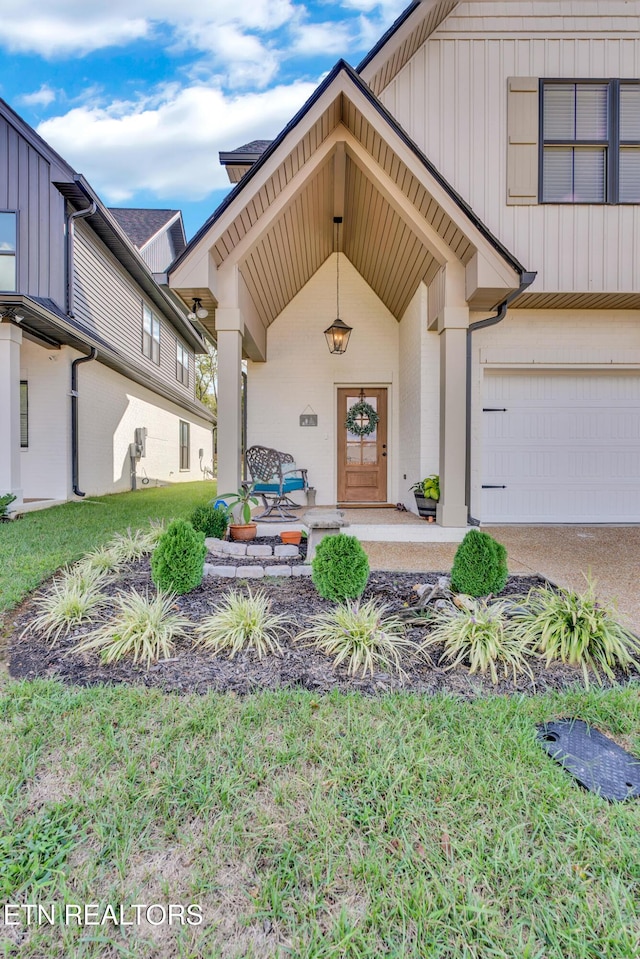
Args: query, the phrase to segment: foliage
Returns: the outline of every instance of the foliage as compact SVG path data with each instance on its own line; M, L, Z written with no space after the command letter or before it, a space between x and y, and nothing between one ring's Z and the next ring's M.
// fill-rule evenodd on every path
M451 573L451 584L454 591L477 597L500 593L504 589L508 576L506 548L488 534L477 529L470 529L456 551Z
M196 355L195 363L196 367L196 379L195 386L196 398L206 405L215 416L217 412L217 389L218 365L217 350L211 343L207 342L207 354Z
M145 530L137 529L133 533L129 527L125 533L116 533L106 546L113 553L119 564L134 562L153 551L157 542L157 535L156 530Z
M229 658L233 658L239 651L254 650L261 659L267 652L279 654L282 650L277 637L285 632L286 617L271 612L271 602L263 591L246 595L232 590L223 599L213 614L202 621L197 630L199 643L216 654L228 651Z
M82 572L85 570L95 570L99 572L107 574L114 573L119 569L121 562L115 550L107 546L103 546L95 549L86 554L74 567L74 570Z
M410 490L417 494L432 499L437 502L440 498L440 482L438 474L433 474L424 479L413 484Z
M640 653L640 640L616 620L614 607L596 601L594 582L588 581L587 590L582 594L561 588L553 590L539 586L530 591L526 602L518 613L518 620L528 630L540 651L546 656L547 665L556 660L581 667L586 687L589 686L589 668L601 684L600 670L611 679L615 678L614 669L619 668L628 673L631 666L640 667L635 657Z
M109 577L105 571L89 567L81 567L74 569L64 569L54 580L49 591L35 601L38 614L31 622L25 632L35 629L54 643L63 635L67 635L71 630L84 622L91 622L93 612L106 605L107 597L101 592L101 588Z
M402 674L400 652L406 649L415 650L415 646L406 639L404 624L400 618L389 614L390 605L371 599L364 603L350 602L315 616L310 627L298 635L297 640L310 639L307 645L319 647L324 653L334 656L334 667L347 662L349 675L355 675L361 667L363 677L369 672L372 676L376 668Z
M312 579L320 595L325 598L336 601L359 598L366 587L369 574L369 562L365 552L357 538L340 533L341 534L325 536L318 545L312 563Z
M184 520L175 520L168 527L159 540L151 560L151 573L153 581L159 589L182 594L195 589L202 581L206 550L204 533L195 530L191 524Z
M419 649L425 652L434 646L443 645L444 650L440 661L448 660L450 664L447 668L452 669L464 662L468 664L471 672L489 673L494 684L498 682L498 666L503 666L505 679L511 673L515 683L518 673L525 672L534 677L526 658L531 654L531 646L526 629L522 629L509 615L513 605L503 601L489 604L482 602L469 603L453 610L448 608L435 613L429 633Z
M5 518L8 514L8 508L16 499L16 495L8 493L0 496L0 519Z
M123 657L132 655L134 663L143 662L148 667L161 658L168 659L173 649L175 639L185 635L186 630L191 624L187 618L171 611L175 606L175 593L159 591L154 598L140 594L134 589L129 593L121 593L114 599L115 615L111 620L100 627L76 647L77 653L99 649L102 661L106 663L118 662Z
M241 485L236 492L221 494L220 498L225 499L229 511L237 510L238 515L244 524L249 524L251 521L251 504L256 506L260 504L254 493L254 484L250 483L246 483Z
M30 817L22 824L0 834L0 898L16 902L19 894L28 889L33 892L55 884L62 873L68 854L75 844L78 827L75 822L75 812L70 808L58 803L53 809L40 811L39 815Z
M195 530L205 533L205 537L212 537L220 539L224 538L228 525L228 513L224 508L216 507L210 503L198 505L191 514L190 521Z
M215 496L215 483L201 481L178 483L171 486L142 488L138 491L91 497L24 514L20 522L3 524L0 540L0 611L16 605L31 591L63 565L71 564L96 547L105 545L115 532L138 527L149 517L168 520L187 517L204 496Z

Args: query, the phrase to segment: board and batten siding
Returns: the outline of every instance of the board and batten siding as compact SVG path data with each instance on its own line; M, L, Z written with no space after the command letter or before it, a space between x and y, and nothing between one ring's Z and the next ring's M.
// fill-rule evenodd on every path
M141 255L153 273L163 273L169 266L174 258L174 253L169 230L164 230L147 245L141 251Z
M67 179L67 175L51 165L6 119L0 116L0 211L15 211L17 215L17 292L51 299L60 304L64 304L64 230L65 217L64 201L60 193L52 184L52 179Z
M74 260L74 311L76 318L89 330L98 334L129 360L189 398L194 398L195 363L192 349L178 335L175 329L142 294L110 252L86 224L79 221L75 225ZM142 353L142 305L145 301L160 321L160 365L156 364ZM186 386L177 380L176 344L179 340L189 354L189 382Z
M535 291L627 292L640 289L640 205L511 205L507 203L507 114L509 78L640 78L640 0L594 0L577 3L573 0L501 3L478 1L460 4L380 95L382 101L441 172L494 233L528 269L539 271Z

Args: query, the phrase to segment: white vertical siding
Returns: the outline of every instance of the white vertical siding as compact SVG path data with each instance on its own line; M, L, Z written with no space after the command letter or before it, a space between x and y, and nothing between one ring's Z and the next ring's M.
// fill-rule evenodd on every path
M535 291L627 292L640 289L640 206L507 206L506 199L507 128L507 79L511 76L581 78L640 78L640 2L594 2L486 3L479 1L460 5L381 94L381 99L458 192L469 202L477 214L528 269L539 271Z

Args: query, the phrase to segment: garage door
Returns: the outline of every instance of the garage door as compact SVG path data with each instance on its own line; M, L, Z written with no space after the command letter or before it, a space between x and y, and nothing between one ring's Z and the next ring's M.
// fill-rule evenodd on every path
M553 522L557 523L640 522L640 374L622 373L484 372L483 427L482 522Z

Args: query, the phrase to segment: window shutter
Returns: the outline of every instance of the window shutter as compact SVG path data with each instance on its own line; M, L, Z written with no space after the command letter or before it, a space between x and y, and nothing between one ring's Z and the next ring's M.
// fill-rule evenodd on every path
M507 151L507 205L530 205L538 203L539 133L539 78L519 77L508 78L507 129L508 142Z

